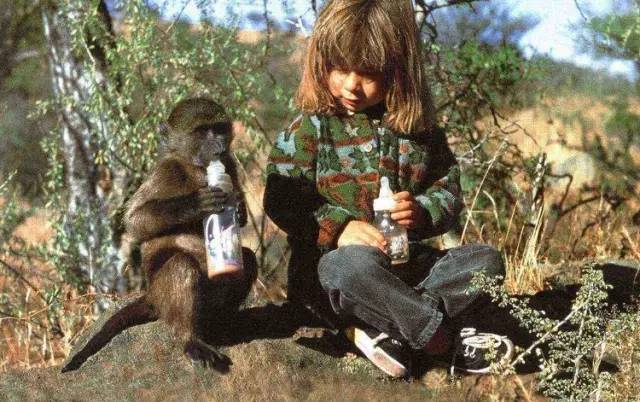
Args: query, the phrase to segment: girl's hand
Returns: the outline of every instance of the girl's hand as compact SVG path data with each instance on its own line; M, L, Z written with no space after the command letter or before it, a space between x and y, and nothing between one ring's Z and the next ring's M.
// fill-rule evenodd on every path
M395 221L405 226L409 229L416 229L424 226L426 222L426 211L415 199L412 194L406 191L396 193L393 197L396 202L395 207L391 211L391 218Z
M379 231L379 230L370 224L362 221L352 220L345 227L338 239L337 244L338 247L349 245L367 245L376 247L385 252L386 242L383 235Z

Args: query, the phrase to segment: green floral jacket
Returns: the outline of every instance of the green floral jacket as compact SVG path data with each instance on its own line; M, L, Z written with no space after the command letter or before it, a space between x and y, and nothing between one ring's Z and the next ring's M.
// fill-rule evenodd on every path
M382 124L383 116L358 113L351 116L300 115L289 127L277 137L269 157L264 204L265 210L274 222L289 235L289 242L314 244L322 253L335 248L338 236L348 221L355 219L369 222L373 220L372 201L378 196L380 177L388 176L393 192L409 190L429 214L425 227L409 232L411 239L421 239L444 233L456 223L462 207L459 181L460 171L455 158L448 145L443 131L439 129L427 134L406 136L396 134Z

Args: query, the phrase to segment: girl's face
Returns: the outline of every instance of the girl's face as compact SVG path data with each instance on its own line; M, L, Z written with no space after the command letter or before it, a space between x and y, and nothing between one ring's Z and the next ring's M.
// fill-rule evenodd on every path
M380 72L367 72L344 69L332 68L329 73L328 80L329 91L339 104L343 106L348 112L359 112L377 104L385 98L387 90L384 80L384 73Z

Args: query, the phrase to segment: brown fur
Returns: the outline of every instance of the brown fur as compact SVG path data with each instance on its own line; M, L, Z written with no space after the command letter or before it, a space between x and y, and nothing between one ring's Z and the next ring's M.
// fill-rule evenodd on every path
M246 297L256 276L256 260L251 250L243 249L244 277L239 279L209 279L207 275L202 219L210 212L203 204L202 192L206 187L205 165L208 161L195 158L196 154L209 155L213 153L208 147L218 150L220 145L207 140L199 130L211 130L225 141L225 150L220 157L232 179L236 190L240 190L235 168L227 149L231 139L230 125L221 107L209 99L197 98L179 102L169 119L169 153L162 159L130 200L124 218L127 233L141 244L142 269L148 284L147 293L136 302L136 307L117 313L117 319L107 323L99 334L78 354L86 358L102 346L118 332L133 324L158 319L165 320L184 341L184 353L192 359L220 369L226 358L203 341L207 324L236 310ZM73 365L67 364L62 371L77 368L81 363L76 360ZM239 208L244 208L242 193L237 192L236 199L240 199ZM246 222L246 212L241 210L241 221Z

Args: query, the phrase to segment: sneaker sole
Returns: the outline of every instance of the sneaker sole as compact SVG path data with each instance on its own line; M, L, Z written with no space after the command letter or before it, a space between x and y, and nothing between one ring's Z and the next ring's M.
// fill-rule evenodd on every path
M398 378L403 377L407 374L407 368L389 355L380 348L375 347L371 348L371 339L362 332L358 331L354 331L352 335L353 341L356 346L374 365L387 374L392 377Z

